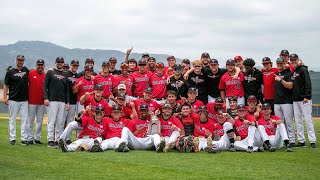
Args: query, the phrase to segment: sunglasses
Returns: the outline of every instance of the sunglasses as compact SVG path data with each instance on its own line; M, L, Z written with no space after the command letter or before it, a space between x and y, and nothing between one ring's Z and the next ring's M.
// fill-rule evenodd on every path
M146 66L146 64L140 64L137 66Z
M56 63L64 63L64 61L56 61Z
M200 68L202 66L193 66L196 68Z

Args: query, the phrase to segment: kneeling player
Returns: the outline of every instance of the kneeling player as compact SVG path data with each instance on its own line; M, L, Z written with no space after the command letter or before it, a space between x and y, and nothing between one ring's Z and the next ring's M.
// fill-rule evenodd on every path
M293 150L290 144L289 143L287 132L284 125L279 117L275 115L271 115L272 109L271 110L271 105L268 103L264 103L262 106L262 111L263 115L258 121L258 130L260 134L263 141L263 145L265 149L269 149L271 152L275 152L275 148L279 149L283 146L283 142L286 146L286 151L288 152L292 152Z

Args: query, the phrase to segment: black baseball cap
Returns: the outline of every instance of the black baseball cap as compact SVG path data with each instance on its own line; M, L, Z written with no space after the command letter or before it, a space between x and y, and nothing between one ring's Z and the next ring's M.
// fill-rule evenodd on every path
M93 66L89 65L85 65L84 68L86 70L93 70Z
M203 54L202 52L201 58L204 57L209 57L210 59L210 57L209 53L205 52Z
M181 69L181 65L174 65L173 70L176 71L181 71L182 67Z
M284 59L282 58L277 58L276 62L279 63L284 63Z
M70 64L71 65L75 65L79 66L79 61L77 60L72 60Z
M44 65L45 63L43 59L38 59L36 63L38 65Z
M215 100L215 104L223 104L223 99L221 97L217 97Z
M298 59L299 58L297 54L292 54L288 57L291 59Z
M148 110L148 106L145 104L141 104L139 107L140 112L142 110Z
M190 64L190 60L186 58L187 59L183 59L182 62L182 63L189 64Z
M206 106L200 106L198 110L198 112L201 111L206 111L207 112L208 111Z
M266 109L271 108L271 105L268 103L263 103L262 105L262 109Z
M110 66L110 63L108 61L104 61L102 64L102 66Z
M92 62L94 63L94 60L91 58L87 58L85 61L85 63Z
M144 92L147 92L152 93L152 88L150 87L146 87L148 88L145 88Z
M151 60L155 61L157 60L153 57L149 57L148 60L148 61Z
M103 86L101 84L97 84L94 86L94 90L101 89L103 89Z
M139 66L142 65L146 65L147 64L146 61L142 60L139 60L138 64Z
M230 101L234 101L237 102L237 97L233 96L229 97L228 98L229 103Z
M64 58L62 57L57 57L56 60L56 62L64 62Z
M253 95L249 95L247 101L257 101L256 97Z
M162 105L162 108L171 108L172 110L172 106L168 103L166 103Z
M255 65L255 61L251 58L246 58L243 62L243 64L244 66L248 66L253 67Z
M219 64L218 60L214 59L210 59L209 62L209 64Z
M69 69L69 64L68 63L64 63L64 66L63 67L67 69Z
M18 55L17 55L16 59L24 60L25 59L24 55L20 55L22 54Z
M262 64L264 64L271 63L271 59L268 57L264 57L262 60Z
M128 60L128 64L129 62L133 62L137 63L137 61L133 58L132 58Z
M148 56L149 58L149 54L146 52L142 54L142 57Z
M289 51L285 49L283 49L282 51L281 49L280 55L289 55Z
M235 64L234 60L230 59L226 61L226 65L234 65Z
M115 57L111 57L110 59L109 57L109 62L113 61L117 62L117 59Z
M246 106L243 104L239 104L237 107L238 110L246 110Z
M126 99L126 98L125 94L118 93L120 94L117 95L117 99L122 98L122 99Z
M104 108L101 106L97 106L95 109L95 111L104 111Z
M188 90L188 92L192 92L192 91L196 92L197 91L196 88L192 87L191 86Z
M112 111L117 111L115 110L121 111L122 110L120 106L119 106L116 105L112 107Z

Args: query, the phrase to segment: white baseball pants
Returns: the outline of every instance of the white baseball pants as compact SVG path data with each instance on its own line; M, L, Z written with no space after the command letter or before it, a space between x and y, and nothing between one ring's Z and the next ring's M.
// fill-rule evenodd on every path
M69 145L67 145L67 151L71 151L70 152L77 150L81 144L85 144L88 145L89 149L90 147L91 149L94 144L94 140L98 140L99 143L103 142L101 141L103 140L99 137L95 138L97 139L87 138L79 139Z
M65 108L65 102L51 101L49 102L48 111L48 117L47 136L47 140L50 141L57 141L58 143L58 140L63 131L64 127L64 118L63 120Z
M66 126L74 120L76 109L76 105L74 104L75 105L70 105L70 107L68 111L66 109L64 113L64 118ZM70 135L69 133L65 139L66 140L71 140L72 133L70 133Z
M84 105L81 105L79 101L76 103L76 114L79 114L81 111L82 110L84 109Z
M82 132L82 127L80 126L78 122L74 121L73 121L69 123L66 127L62 133L59 138L59 140L61 139L65 141L70 140L71 139L66 139L69 137L71 137L72 131L75 130L76 130L78 135L79 134Z
M106 139L102 141L101 146L104 151L107 150L114 150L118 147L121 142L121 138L117 137L113 137L113 138Z
M44 105L37 105L29 104L28 107L29 111L29 115L28 132L28 141L32 141L33 139L39 141L41 140L41 135L43 119L44 115L45 107ZM36 119L36 130L34 136L33 133L33 128L35 117Z
M9 107L9 129L8 127L10 141L15 140L16 140L16 119L19 112L20 112L21 126L21 140L23 141L27 141L28 139L28 124L29 120L28 103L27 101L18 102L18 101L9 100L8 102L9 104L8 109Z
M267 135L266 131L264 126L260 125L258 127L258 131L262 139L262 142L260 143L266 142L264 141L269 140L270 144L274 147L278 149L280 149L282 146L283 148L284 140L289 140L288 137L287 132L283 123L282 123L278 125L277 124L276 133L277 134L271 136Z
M293 109L293 105L291 104L274 104L274 111L275 115L281 118L282 119L285 126L288 134L290 144L291 143L295 143L295 136L293 120L294 114Z
M224 131L224 135L221 137L219 141L212 141L215 146L217 146L218 149L222 151L224 150L228 150L230 147L230 141L226 132L232 129L233 129L233 127L231 123L229 122L225 122L223 126Z
M244 139L240 141L235 141L234 145L236 150L242 151L246 151L248 150L248 146L252 146L253 147L253 151L257 151L258 150L258 146L261 146L262 144L258 142L261 142L261 138L259 132L255 130L258 129L254 126L249 126L248 129L248 136ZM256 142L258 143L255 143Z

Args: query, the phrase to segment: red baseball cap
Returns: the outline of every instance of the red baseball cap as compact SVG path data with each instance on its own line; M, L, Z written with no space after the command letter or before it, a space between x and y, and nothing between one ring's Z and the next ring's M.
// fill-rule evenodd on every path
M235 56L234 59L235 61L239 60L243 61L243 58L240 56Z

